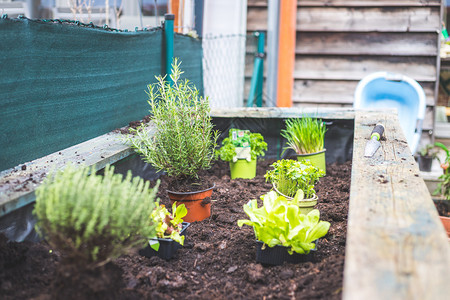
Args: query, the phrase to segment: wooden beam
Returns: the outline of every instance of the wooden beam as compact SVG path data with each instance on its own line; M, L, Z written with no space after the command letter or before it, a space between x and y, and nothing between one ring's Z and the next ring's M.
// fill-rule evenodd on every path
M181 11L182 7L180 5L180 0L170 0L170 8L171 13L175 15L174 24L174 31L179 33L182 31L181 24L182 24L181 17Z
M365 111L356 111L352 173L345 262L343 300L356 299L447 299L450 294L450 246L434 205L423 179L419 175L419 170L407 146L405 138L400 129L400 125L395 114L381 112L377 113L369 113ZM386 140L381 142L381 146L371 159L363 156L366 143L376 123L384 123Z
M441 0L399 0L395 1L383 0L298 0L297 2L299 7L306 7L329 6L354 7L391 7L410 6L414 7L427 6L439 6ZM248 7L267 7L267 0L248 0Z
M410 9L403 7L379 8L363 8L325 7L312 7L307 9L300 9L297 15L297 30L302 31L311 31L342 32L346 31L357 32L436 32L440 30L440 24L437 22L432 22L429 20L440 20L440 7L415 7L413 16Z
M300 117L304 113L326 119L342 119L349 120L354 119L354 110L351 108L344 108L340 109L332 108L321 108L320 110L313 108L309 108L303 109L303 108L269 107L265 107L261 108L229 108L211 109L211 117L236 118L287 118Z
M435 6L440 6L440 0L395 0L397 1L387 0L299 0L298 5L302 7L332 6L341 7L405 7L407 6L412 7Z
M296 27L297 7L296 0L286 0L280 2L279 34L278 67L277 96L277 107L288 107L292 106L293 71L294 71L295 55L296 31Z
M336 80L360 80L368 74L382 70L387 72L398 73L408 76L420 82L428 82L433 84L432 88L433 92L430 96L434 97L434 87L437 79L436 72L435 57L412 57L366 56L326 56L316 55L310 56L298 55L296 58L294 76L295 79Z
M296 54L309 55L350 55L401 56L417 56L434 57L439 56L439 49L435 43L437 36L437 32L415 33L410 32L394 33L389 33L371 32L367 33L351 32L297 32Z
M64 168L69 163L76 165L92 166L95 165L95 169L99 170L103 168L108 164L112 164L133 154L135 152L122 142L123 135L117 132L111 132L109 133L43 157L17 166L13 168L5 170L0 173L0 217L6 214L35 201L34 191L42 182L50 171ZM149 127L150 131L154 129Z

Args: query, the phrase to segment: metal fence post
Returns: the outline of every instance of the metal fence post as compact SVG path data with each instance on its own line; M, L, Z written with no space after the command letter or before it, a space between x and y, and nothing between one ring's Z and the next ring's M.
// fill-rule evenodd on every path
M258 38L257 51L255 55L254 65L253 72L251 80L250 89L249 95L247 103L247 107L253 107L254 102L256 97L256 107L262 107L263 82L263 70L264 60L265 52L264 54L265 34L262 32L254 32L255 36Z
M174 23L175 15L173 14L165 14L164 30L165 38L165 47L166 45L165 54L165 61L166 77L166 81L172 83L172 81L170 77L171 73L171 65L173 60L174 52Z

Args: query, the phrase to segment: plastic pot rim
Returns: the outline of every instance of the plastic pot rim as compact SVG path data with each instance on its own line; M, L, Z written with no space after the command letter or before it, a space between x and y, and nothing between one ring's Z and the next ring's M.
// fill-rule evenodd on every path
M294 155L299 156L311 156L313 155L322 153L326 151L326 148L322 148L324 149L317 152L311 153L305 153L299 154L297 153Z
M280 195L284 197L289 200L294 200L294 198L289 196L287 196L280 192L276 187L275 183L272 183L274 190ZM300 202L318 201L318 197L317 194L314 194L312 198L309 198L300 200Z
M200 193L208 191L214 189L216 187L215 182L212 187L203 190L188 192L179 192L168 190L166 190L166 192L177 195L191 195Z

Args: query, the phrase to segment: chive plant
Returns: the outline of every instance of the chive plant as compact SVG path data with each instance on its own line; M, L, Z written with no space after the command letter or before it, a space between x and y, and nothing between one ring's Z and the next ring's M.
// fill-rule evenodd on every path
M324 140L326 129L327 131L325 124L319 119L314 119L308 116L304 116L300 118L289 119L285 121L286 129L281 130L281 135L286 138L288 147L285 149L293 149L298 154L306 154L319 152L324 149Z
M37 217L37 231L48 241L51 246L64 252L67 257L88 265L104 263L124 253L129 249L136 246L144 246L148 239L156 234L155 225L151 223L150 216L155 206L155 199L159 183L151 189L148 182L139 177L132 178L131 170L125 177L120 174L114 174L114 167L106 166L103 176L95 174L94 168L76 168L72 165L67 165L65 169L50 174L36 190L36 201L34 213Z

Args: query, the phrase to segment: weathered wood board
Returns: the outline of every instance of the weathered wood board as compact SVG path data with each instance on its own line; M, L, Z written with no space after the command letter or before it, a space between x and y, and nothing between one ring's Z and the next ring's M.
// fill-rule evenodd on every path
M347 6L356 7L360 6L367 7L388 7L395 6L393 7L410 6L440 6L440 0L395 0L397 1L387 0L298 0L298 4L304 6ZM265 2L261 0L250 0L249 3L254 1L258 3Z
M103 135L32 161L20 165L10 169L5 170L0 173L0 217L10 212L28 204L35 200L34 191L42 182L50 171L64 168L66 164L71 163L75 165L94 166L96 170L102 169L108 164L112 164L134 153L123 141L121 133L111 132ZM151 126L148 130L152 130Z
M423 179L419 175L419 170L407 146L396 115L384 112L372 113L365 111L355 111L355 132L349 214L348 221L343 299L447 299L450 294L450 245L438 216L432 200ZM385 140L381 141L381 146L372 158L363 157L366 143L373 128L378 122L385 125Z
M343 56L327 55L297 55L295 65L294 78L299 79L334 80L353 80L358 81L366 75L374 72L383 71L402 74L410 77L421 83L424 89L428 88L434 94L434 86L437 79L437 74L435 62L436 57L423 57L405 56L399 57L385 56L341 55ZM426 82L429 86L423 86Z
M394 1L384 0L298 0L298 5L306 7L311 6L347 6L356 7L361 6L368 7L372 6L376 7L393 6L440 6L440 0L398 0ZM248 6L253 7L263 7L267 6L267 0L247 0Z
M406 34L403 32L331 32L327 31L320 34L320 35L315 32L297 32L296 54L329 55L373 55L377 56L381 55L392 56L421 56L432 57L438 55L439 50L436 41L436 32L413 32Z
M440 18L440 6L414 6L414 13L407 7L389 7L389 9L381 7L365 7L363 9L345 6L335 7L327 6L325 10L323 7L309 7L306 9L299 9L297 16L297 31L322 32L345 32L349 31L354 32L436 32L436 25L429 20ZM251 31L258 30L267 30L267 9L263 7L254 7L248 10L248 23L247 30Z
M383 71L403 74L416 80L424 89L428 108L423 129L427 131L434 128L434 109L437 99L440 60L439 56L441 19L441 0L403 0L397 1L373 0L298 0L296 49L294 72L293 106L324 107L352 107L354 90L360 80L371 73ZM247 30L267 30L268 0L248 0ZM276 99L266 99L266 102L276 103ZM246 76L251 75L251 69L246 69Z

